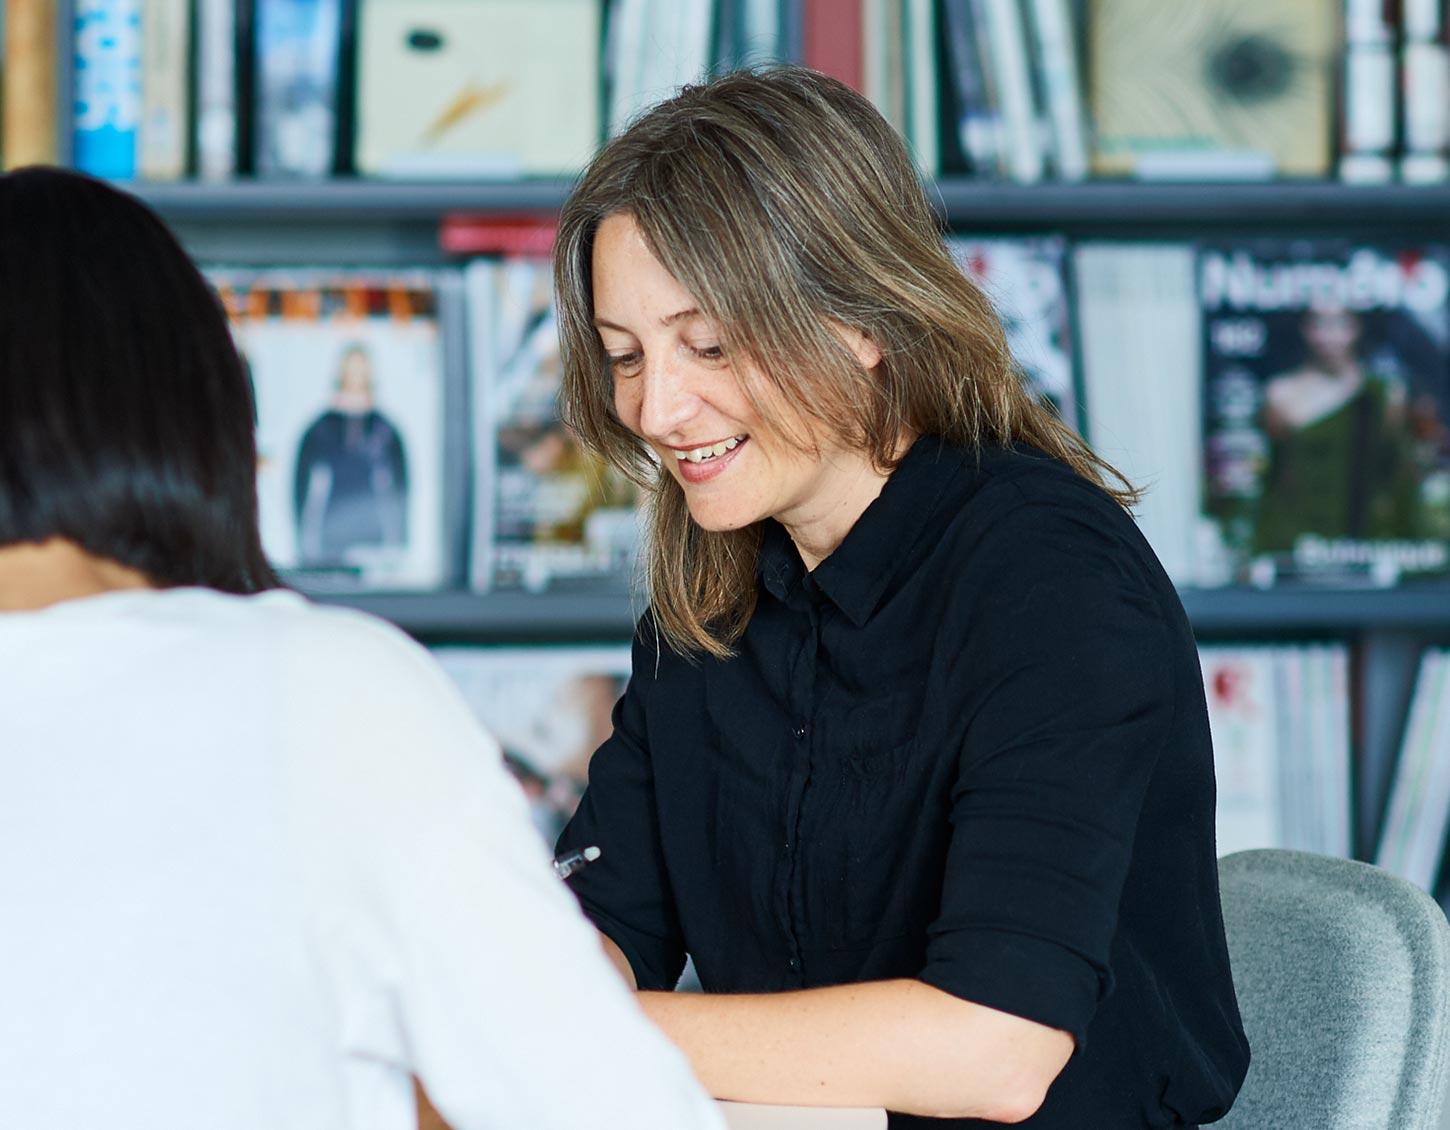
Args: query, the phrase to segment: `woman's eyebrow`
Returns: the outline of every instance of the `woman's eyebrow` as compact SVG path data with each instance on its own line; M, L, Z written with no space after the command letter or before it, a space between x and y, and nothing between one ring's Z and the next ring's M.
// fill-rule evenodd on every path
M695 307L690 307L662 317L659 321L659 325L667 327L683 319L694 316L699 316L701 312ZM631 332L628 328L600 317L595 317L592 324L597 328L607 328L626 333Z

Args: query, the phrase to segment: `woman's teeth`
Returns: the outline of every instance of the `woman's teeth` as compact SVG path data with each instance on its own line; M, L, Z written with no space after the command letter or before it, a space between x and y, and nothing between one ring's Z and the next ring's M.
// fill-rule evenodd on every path
M722 455L738 446L744 437L734 437L717 443L686 451L675 450L676 459L683 461L687 460L697 464Z

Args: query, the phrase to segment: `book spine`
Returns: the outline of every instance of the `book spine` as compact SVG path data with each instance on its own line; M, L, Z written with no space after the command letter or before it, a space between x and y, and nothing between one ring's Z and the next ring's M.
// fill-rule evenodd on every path
M339 51L341 32L341 0L257 0L255 16L256 82L254 94L255 160L257 174L269 176L323 177L335 168Z
M332 171L334 175L348 175L355 171L355 142L357 130L357 46L357 24L360 0L341 0L337 74L337 96L335 116L334 159Z
M188 73L187 60L189 51L191 14L188 0L145 0L142 19L142 115L138 136L137 159L139 176L148 180L178 180L186 174L187 137Z
M1043 157L1031 85L1031 73L1021 12L1014 0L983 0L979 10L999 79L999 93L1005 130L1007 172L1011 179L1023 183L1036 183L1043 178Z
M740 66L761 62L775 62L787 57L785 47L787 13L793 9L793 5L779 3L775 0L734 0L738 4L737 17L741 47Z
M234 27L232 43L233 61L231 70L232 84L232 102L235 114L235 174L246 175L255 172L256 164L255 92L257 87L257 60L255 22L257 0L232 0Z
M1076 36L1066 0L1028 0L1028 22L1041 81L1055 170L1060 180L1079 181L1086 177L1088 165L1085 118L1077 62Z
M551 216L521 215L480 215L456 214L443 217L439 232L440 249L451 255L504 255L548 258L552 252L558 220Z
M1394 171L1393 155L1396 132L1396 64L1393 30L1386 18L1382 0L1345 0L1345 55L1342 89L1340 179L1352 183L1380 183L1390 180Z
M137 138L142 106L141 69L141 0L78 0L75 9L74 67L75 71L74 161L77 169L95 176L114 179L130 179L135 176Z
M864 91L863 59L862 0L803 0L803 62L807 66L832 76L858 91Z
M920 171L928 177L938 176L942 170L939 144L940 112L937 42L932 0L908 0L906 37L908 116L909 136Z
M470 530L469 585L474 591L487 592L493 584L493 550L496 509L494 505L497 455L492 406L492 385L497 366L498 338L496 319L498 307L497 280L500 265L494 260L478 259L468 263L464 271L465 300L468 312L469 392L471 427L475 448L473 455L472 518Z
M959 143L971 174L981 177L996 176L1003 172L1003 153L1002 124L993 87L990 64L982 49L983 43L973 0L945 0L943 9L948 51L957 106Z
M4 0L3 66L0 70L0 152L8 169L34 164L55 164L58 158L56 53L57 42L54 0Z
M1403 151L1399 160L1399 178L1408 183L1433 183L1450 179L1450 48L1446 42L1441 0L1403 0L1402 19L1403 42L1401 48L1401 119L1403 127Z
M196 81L195 143L198 173L203 180L227 180L237 172L236 35L236 0L198 0L196 12Z
M1446 663L1444 653L1429 649L1422 657L1416 680L1407 723L1397 759L1389 804L1375 861L1376 865L1427 888L1434 877L1423 861L1427 855L1435 856L1439 850L1427 852L1425 845L1426 804L1431 762L1434 758L1434 737L1443 727L1443 704L1447 698L1445 680Z
M610 58L606 64L611 74L611 90L607 132L612 136L621 132L644 106L644 57L648 15L647 0L619 0L612 6L609 39Z

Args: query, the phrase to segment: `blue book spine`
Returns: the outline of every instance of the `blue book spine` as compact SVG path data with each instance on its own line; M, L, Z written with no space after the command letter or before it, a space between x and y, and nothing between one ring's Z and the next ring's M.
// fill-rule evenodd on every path
M95 176L113 179L131 179L135 176L137 135L142 109L141 46L141 0L77 0L75 8L74 87L74 161L76 168Z
M335 161L342 8L342 0L256 0L256 72L255 91L256 171L263 176L323 177L331 172Z

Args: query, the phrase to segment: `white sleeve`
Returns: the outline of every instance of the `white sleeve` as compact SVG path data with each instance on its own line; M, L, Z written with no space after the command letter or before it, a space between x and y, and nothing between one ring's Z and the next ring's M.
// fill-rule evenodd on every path
M350 904L332 911L351 919L339 933L352 938L351 964L363 957L391 1001L411 1069L453 1129L627 1127L633 1130L687 1130L723 1127L717 1108L696 1082L684 1057L639 1010L562 882L555 878L520 789L504 769L497 744L481 731L454 687L425 651L369 623L338 625L357 638L327 649L348 702L338 710L317 702L303 708L314 745L304 758L313 768L309 792L319 808L315 841L323 874ZM358 1048L359 1054L383 1055L385 1049Z

